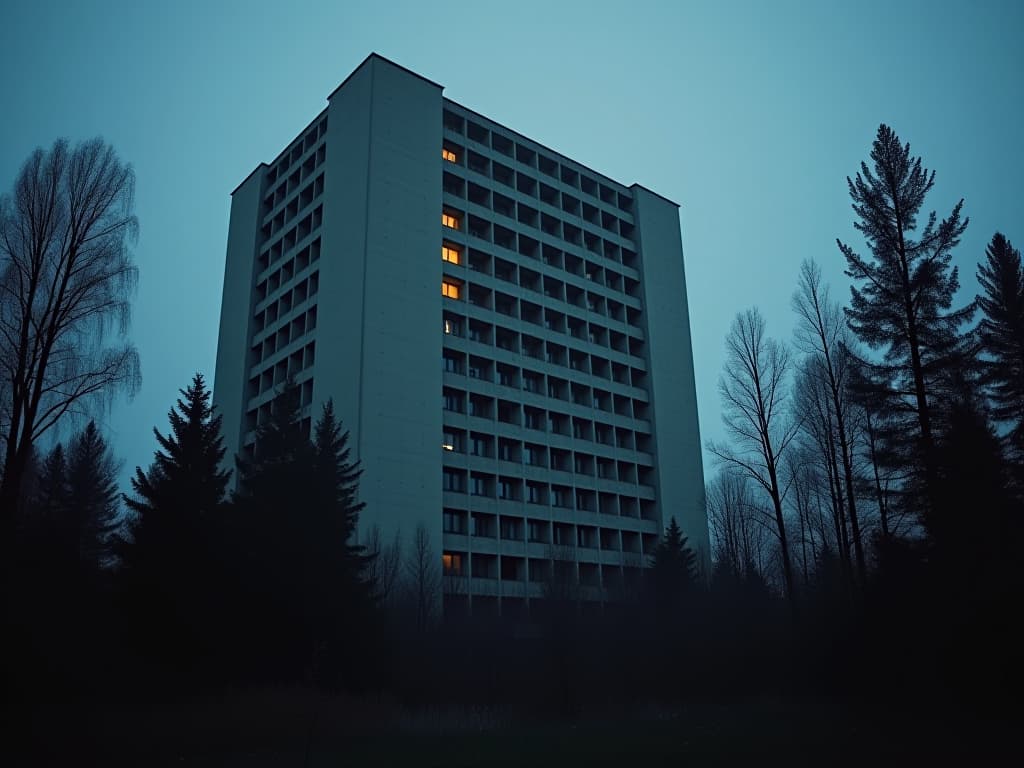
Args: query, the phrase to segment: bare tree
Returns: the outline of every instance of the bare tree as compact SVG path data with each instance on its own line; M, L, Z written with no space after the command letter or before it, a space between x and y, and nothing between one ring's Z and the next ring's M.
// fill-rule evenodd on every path
M401 570L401 536L400 531L396 531L391 545L384 545L381 529L377 524L370 528L367 536L366 551L370 559L367 574L369 580L374 588L376 597L380 604L387 606L394 598L395 587Z
M437 617L437 608L441 596L442 582L439 559L435 554L431 546L429 533L423 522L416 526L408 561L404 564L408 583L408 589L414 606L415 624L418 631L423 632L430 628Z
M83 414L88 406L103 402L123 388L134 394L140 381L137 350L125 339L130 317L130 297L138 278L129 247L137 236L137 220L134 214L134 172L99 138L68 148L67 142L59 139L48 152L38 148L23 166L15 182L13 193L0 199L0 376L3 380L2 416L4 463L0 494L0 514L11 515L19 498L26 465L34 443L68 413Z
M780 471L783 458L800 426L798 420L788 420L786 383L790 373L791 357L785 346L765 336L765 322L756 308L737 314L726 340L727 358L718 388L723 402L723 419L731 443L709 443L708 448L724 464L744 474L762 487L771 499L775 525L773 531L779 542L785 592L791 601L795 600L791 557L784 516L783 501L786 494Z
M821 377L821 385L827 391L835 421L834 436L838 443L845 492L846 508L850 524L859 580L864 585L866 576L865 556L855 494L853 444L849 414L850 405L847 395L847 377L850 361L847 351L853 342L839 303L831 300L827 286L822 283L820 267L812 260L805 260L801 266L797 291L793 297L793 307L799 318L796 335L798 345L818 362L812 370Z
M707 492L708 513L715 558L720 567L726 567L734 578L745 578L752 569L763 575L768 546L767 537L773 534L765 527L768 520L763 511L757 507L751 495L747 477L733 470L726 469L719 472L708 485Z

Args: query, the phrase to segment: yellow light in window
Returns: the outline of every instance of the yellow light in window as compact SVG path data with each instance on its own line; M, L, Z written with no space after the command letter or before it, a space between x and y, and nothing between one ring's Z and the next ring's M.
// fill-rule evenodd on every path
M460 286L453 282L446 280L442 280L442 295L452 299L460 299Z
M461 555L454 555L445 553L442 556L443 569L445 573L460 574L461 572Z
M456 216L446 213L442 213L442 222L443 226L458 230L459 228L459 220Z
M451 150L443 147L442 152L442 158L447 161L455 163L457 160L456 154Z
M447 245L442 245L442 260L448 262L455 264L460 264L460 252L457 248Z

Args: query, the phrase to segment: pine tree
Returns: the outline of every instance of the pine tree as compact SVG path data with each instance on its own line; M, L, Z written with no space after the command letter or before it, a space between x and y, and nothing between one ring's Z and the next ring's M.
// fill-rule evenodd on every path
M111 565L113 553L112 534L122 523L116 479L118 467L94 421L90 421L84 430L72 441L68 452L66 474L66 489L68 501L66 517L76 538L78 561L86 570L94 570Z
M875 402L884 402L891 412L912 414L907 427L916 444L908 446L908 457L922 470L929 507L935 504L937 469L935 452L937 415L949 368L963 363L969 357L962 345L962 325L970 320L975 308L974 303L953 311L952 300L959 287L958 269L950 266L951 256L969 221L961 219L962 200L956 204L948 217L937 223L933 211L916 239L912 235L918 228L918 216L936 175L923 168L920 158L911 157L909 144L902 145L897 135L885 124L879 128L871 153L874 171L864 162L856 178L847 182L857 220L854 227L863 234L872 256L864 258L849 245L836 241L847 262L846 274L854 280L847 317L851 330L870 348L883 351L881 361L862 361Z
M667 608L677 607L682 598L694 589L698 579L696 556L688 546L688 541L673 515L652 556L650 565L657 599L661 605Z
M163 436L155 426L153 431L160 448L155 454L153 463L146 472L138 466L131 483L137 498L124 497L127 506L139 516L133 528L136 534L162 516L185 516L201 518L215 511L223 500L231 470L220 469L225 451L220 433L221 417L213 415L209 392L201 373L196 373L189 388L180 391L182 397L168 413L172 432Z
M166 436L153 427L159 447L148 470L137 467L132 482L135 497L124 495L124 502L134 514L128 536L118 541L122 576L138 625L151 633L146 642L172 643L175 656L183 660L191 657L182 653L180 632L191 631L193 639L206 635L213 617L216 585L221 509L230 472L220 467L225 452L220 431L220 416L214 416L204 378L198 372L167 415L172 429Z
M988 386L995 419L1010 426L1009 441L1019 459L1024 459L1024 275L1020 253L1003 234L996 232L986 250L986 261L978 267L977 277L984 293L977 298L983 315L979 327L981 343L988 357L984 365L984 379Z

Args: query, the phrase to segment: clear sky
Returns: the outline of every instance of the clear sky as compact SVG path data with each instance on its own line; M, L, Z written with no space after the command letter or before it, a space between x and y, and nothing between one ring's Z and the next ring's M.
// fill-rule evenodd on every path
M735 312L757 304L772 335L788 339L794 322L789 303L801 259L816 258L841 298L847 290L835 237L856 242L845 179L867 158L878 123L888 122L938 176L928 204L944 216L961 196L971 223L957 255L965 295L976 292L975 267L995 229L1024 245L1022 106L1024 65L1024 2L910 2L867 0L835 2L665 2L590 0L575 2L413 2L115 1L6 0L0 4L0 188L7 192L23 160L36 146L103 135L136 170L140 236L135 253L140 275L131 335L141 354L143 385L135 401L118 403L102 422L128 472L152 460L154 424L167 431L166 411L197 369L213 379L231 190L261 161L270 160L324 107L327 95L373 50L443 85L446 96L626 184L638 182L680 203L702 439L722 436L716 384L723 359L723 340Z

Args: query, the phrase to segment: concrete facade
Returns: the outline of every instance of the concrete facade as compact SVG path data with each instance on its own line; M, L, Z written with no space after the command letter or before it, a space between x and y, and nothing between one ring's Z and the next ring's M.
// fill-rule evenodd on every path
M399 532L408 551L415 527L425 525L435 552L443 553L446 610L518 614L558 579L571 579L584 601L614 599L639 575L671 514L677 517L692 545L708 555L708 536L678 206L639 186L617 183L443 97L442 87L373 54L332 94L327 107L272 164L260 165L233 193L214 394L229 456L251 449L256 429L280 384L290 376L300 385L308 419L315 419L323 402L332 397L362 468L360 538L377 525L386 541Z

